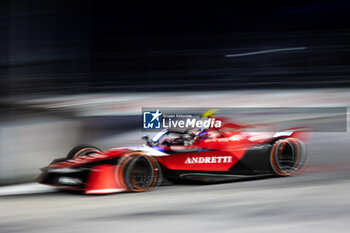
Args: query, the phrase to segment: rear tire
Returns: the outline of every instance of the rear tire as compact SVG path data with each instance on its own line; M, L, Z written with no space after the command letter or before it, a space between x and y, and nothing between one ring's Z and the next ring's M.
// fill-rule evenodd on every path
M273 172L278 176L289 176L298 174L303 171L306 167L309 159L307 153L306 146L303 142L298 139L294 138L288 138L284 139L281 139L275 142L271 151L270 157L270 161Z
M97 148L97 147L86 144L81 144L83 145L79 145L70 150L66 157L67 160L73 160L85 155L87 155L93 153L100 153L101 151L101 149Z

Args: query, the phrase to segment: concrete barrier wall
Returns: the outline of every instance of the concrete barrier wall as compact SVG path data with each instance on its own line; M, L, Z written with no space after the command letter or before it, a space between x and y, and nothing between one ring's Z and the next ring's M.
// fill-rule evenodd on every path
M73 119L64 119L48 116L40 116L40 118L36 117L32 118L31 117L4 123L0 123L0 185L5 184L30 181L34 180L39 173L39 168L46 166L52 159L63 156L67 153L67 148L70 148L76 144L81 130L81 122Z

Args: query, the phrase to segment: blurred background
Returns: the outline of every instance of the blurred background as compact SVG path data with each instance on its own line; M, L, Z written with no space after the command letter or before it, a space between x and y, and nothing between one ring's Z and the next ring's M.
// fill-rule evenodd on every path
M141 107L350 107L350 23L349 19L350 1L345 0L223 1L195 0L181 1L110 1L1 0L0 7L0 186L34 181L39 172L39 168L45 166L54 158L65 156L71 147L80 143L91 143L103 148L141 144ZM178 187L177 195L189 201L184 204L178 199L171 199L174 189L168 187L158 194L158 201L164 205L177 201L193 209L183 211L174 206L170 213L159 207L158 212L140 214L123 212L123 206L118 206L121 215L143 220L144 215L157 217L166 214L165 224L175 215L195 216L183 221L191 225L192 220L196 227L202 220L197 211L202 211L213 219L213 228L202 227L202 231L214 231L214 226L221 225L220 232L229 232L231 224L222 223L210 214L214 209L203 204L209 199L223 208L218 196L235 204L227 195L233 190L241 190L244 195L235 197L242 201L251 197L257 201L258 213L250 206L238 207L244 216L227 215L243 223L236 225L242 233L254 231L255 227L245 228L244 222L251 218L260 224L268 224L260 232L285 228L275 225L275 217L281 214L280 209L269 209L271 200L262 198L271 194L268 188L275 189L281 185L287 189L291 187L292 199L297 198L305 215L300 215L296 212L283 212L285 216L300 224L291 226L286 223L290 231L318 225L320 232L328 230L317 219L337 217L337 224L345 233L349 226L342 218L346 216L350 201L346 198L350 164L347 147L350 137L347 132L315 133L309 147L311 159L308 177L270 181L253 181L261 183L197 187L193 190L188 187ZM28 212L35 206L39 207L39 216L50 213L34 197L24 198L22 209L14 204L17 200L10 196L2 203L10 210L11 206L19 209L4 216L0 222L0 232L35 232L41 225L39 219L34 219L35 224L29 228ZM63 228L54 224L54 218L62 218L64 211L75 211L81 215L81 207L86 205L95 211L108 211L96 201L91 206L84 200L57 194L53 196L44 196L48 206L56 199L69 203L77 201L76 208L51 206L59 211L51 220L47 220L45 229L51 232L62 232ZM332 212L321 216L318 203L307 205L309 198L320 192L319 201L324 203L323 198L336 198L340 203L321 207ZM136 194L132 197L137 201L148 203L144 208L156 205L151 196ZM104 197L106 203L113 203L114 198L129 201L124 195ZM322 181L327 184L339 183L339 179L346 182L338 187L318 187ZM76 219L73 225L77 232L85 220ZM260 213L268 213L271 221L261 218ZM119 225L124 229L129 229L128 220ZM90 232L100 228L100 224L91 225ZM137 211L137 204L124 207ZM218 215L226 216L231 210L226 209ZM279 192L274 192L274 200L280 200ZM114 229L114 225L101 225L107 229ZM143 226L153 225L146 219ZM179 230L180 225L174 224L173 230ZM195 196L208 192L208 196ZM194 199L204 201L195 204ZM304 218L305 222L300 223L300 218ZM330 127L330 122L322 121Z
M348 85L347 77L349 70L349 22L348 18L349 2L344 0L322 1L311 0L277 1L265 1L261 4L254 1L171 1L163 2L149 1L145 2L127 1L110 4L106 1L72 1L66 2L51 0L45 1L3 0L1 6L1 86L5 87L2 96L9 96L29 94L73 94L110 91L211 90L250 88L277 88L336 87ZM258 57L253 52L262 52Z

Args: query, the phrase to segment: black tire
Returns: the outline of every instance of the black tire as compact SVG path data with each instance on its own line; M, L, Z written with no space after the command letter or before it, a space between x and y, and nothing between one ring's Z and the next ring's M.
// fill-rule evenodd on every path
M284 138L286 139L281 139L275 142L271 151L270 158L270 162L273 172L278 176L290 176L298 174L303 171L306 167L308 163L308 158L306 146L303 142L298 139L294 138Z
M153 158L142 154L132 155L133 156L123 158L120 174L122 178L122 180L128 191L133 192L143 192L152 190L154 187L158 186L161 182L162 172L158 162Z
M67 160L71 160L76 159L82 156L87 155L91 153L98 153L102 151L102 150L94 146L86 144L83 144L76 146L72 149L69 152L66 157Z

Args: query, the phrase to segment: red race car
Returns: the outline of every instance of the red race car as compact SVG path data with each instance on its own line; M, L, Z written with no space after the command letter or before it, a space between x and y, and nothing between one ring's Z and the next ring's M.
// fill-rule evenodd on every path
M242 177L251 177L264 175L289 176L299 174L307 165L308 159L306 145L311 136L310 129L301 127L289 129L277 132L265 132L253 131L259 126L243 126L227 122L219 128L197 129L170 129L159 132L152 140L145 136L146 144L139 147L114 148L104 151L90 145L80 145L72 149L65 158L56 159L48 166L42 169L42 173L38 179L39 183L50 185L63 189L80 190L87 194L100 194L122 192L135 192L148 191L160 184L164 180L179 182L193 181L200 182L218 182L231 180Z

